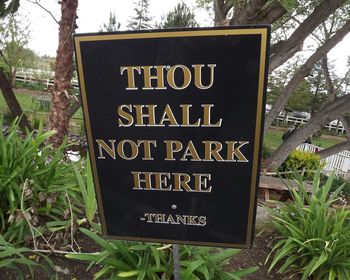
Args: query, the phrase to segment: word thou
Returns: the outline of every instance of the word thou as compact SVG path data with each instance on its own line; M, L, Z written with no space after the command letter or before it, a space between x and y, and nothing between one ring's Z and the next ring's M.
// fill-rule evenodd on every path
M184 65L179 64L171 66L162 65L150 66L120 66L120 74L123 75L126 73L128 87L127 85L126 90L136 90L140 89L136 86L135 75L140 75L143 79L143 83L142 90L166 90L165 81L166 80L168 85L172 88L176 90L182 90L188 87L192 80L192 73L190 69ZM209 68L210 74L209 73L210 78L207 85L203 85L202 80L202 68L206 65L202 64L192 64L194 79L194 83L197 88L202 90L206 90L211 88L214 82L214 70L216 66L215 64L208 64L207 67ZM182 79L175 78L180 75ZM151 85L153 80L155 85ZM165 74L165 70L168 72Z

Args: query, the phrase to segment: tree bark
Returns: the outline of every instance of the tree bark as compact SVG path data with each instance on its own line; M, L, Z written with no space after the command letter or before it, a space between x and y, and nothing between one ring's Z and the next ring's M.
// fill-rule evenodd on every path
M230 20L230 24L271 24L275 22L288 12L278 1L274 1L264 8L265 4L269 1L265 0L255 0L245 4L241 11L239 11L238 16L234 17Z
M269 67L269 71L270 73L285 62L299 50L298 46L302 45L302 43L315 29L319 25L324 21L341 6L347 1L345 0L324 0L313 11L299 26L292 34L287 40L278 42L276 45L271 47L271 55Z
M282 164L289 154L294 149L311 135L320 129L328 123L338 117L350 111L350 94L338 98L331 102L327 104L308 121L304 126L300 128L296 131L276 150L273 153L267 162L267 166L271 168L278 168Z
M318 153L322 159L333 155L348 149L350 149L350 141L349 139L345 141L332 146L328 148L323 150Z
M227 13L225 13L224 5L225 6L224 0L214 0L214 26L221 26L226 25L225 22Z
M317 62L324 56L339 42L349 33L350 29L350 20L348 20L334 35L319 48L316 51L304 64L294 75L277 99L274 105L268 114L265 119L265 132L270 127L273 121L277 116L287 102L289 98L292 94L297 88L302 80L309 74L316 62Z
M59 23L59 43L57 51L54 84L52 95L52 106L50 118L50 129L56 131L56 134L51 137L50 141L53 145L53 147L57 147L62 144L64 138L68 132L69 120L67 112L70 106L70 99L69 95L70 85L73 70L72 65L73 51L74 51L72 35L76 28L76 20L77 16L76 13L78 4L78 0L61 0L61 19Z
M0 67L0 88L4 97L5 101L7 104L9 109L13 115L15 117L19 117L20 119L19 125L24 131L25 127L31 131L32 129L17 100L15 96L12 88L11 85L2 69Z
M326 85L329 97L329 100L332 101L336 98L336 91L331 78L328 66L328 61L327 54L322 60L322 70L324 74L326 82Z

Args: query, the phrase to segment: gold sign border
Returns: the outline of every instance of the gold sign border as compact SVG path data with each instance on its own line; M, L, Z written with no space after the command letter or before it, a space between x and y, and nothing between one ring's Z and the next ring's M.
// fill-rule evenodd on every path
M209 246L221 246L239 248L250 248L252 234L256 201L257 177L260 141L261 137L262 113L264 96L266 64L267 44L269 27L265 26L260 26L257 28L251 27L243 28L227 29L223 28L219 29L190 30L186 31L158 31L152 32L130 33L104 34L99 35L79 34L74 35L74 39L79 80L85 124L87 129L87 133L88 143L96 191L98 205L101 221L103 236L108 238L135 241L163 243L186 244ZM255 137L250 196L246 240L246 244L219 243L196 241L172 240L164 239L118 236L108 235L105 219L96 163L95 152L94 152L88 105L86 96L86 92L80 45L81 42L116 40L148 39L155 38L194 37L207 36L231 36L233 35L261 35L260 63L259 72L258 92L256 118Z

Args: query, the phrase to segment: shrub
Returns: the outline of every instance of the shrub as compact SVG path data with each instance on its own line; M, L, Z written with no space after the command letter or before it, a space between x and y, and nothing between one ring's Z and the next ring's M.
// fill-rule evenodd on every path
M311 153L298 150L293 150L283 164L281 166L279 169L279 172L292 171L296 170L300 171L305 170L304 177L306 179L312 179L314 172L312 171L318 170L321 166L321 160L320 156L314 153ZM289 176L292 177L293 175Z
M297 176L298 185L298 189L289 189L295 202L286 204L278 212L271 210L270 212L273 219L273 226L280 235L280 239L273 248L267 260L274 254L269 271L279 263L283 265L278 269L281 274L290 271L302 274L302 279L304 280L311 276L314 279L350 279L350 211L344 207L336 208L332 208L332 204L337 200L337 197L343 186L338 186L334 192L330 193L334 177L334 175L330 176L324 185L320 187L320 175L318 171L314 177L311 197L309 197L304 188L301 176Z
M39 216L46 216L56 221L63 219L65 223L69 224L66 217L69 208L67 195L73 203L73 212L78 213L80 210L74 207L74 203L79 204L81 200L79 189L75 182L74 176L71 166L63 163L65 144L54 151L50 145L46 145L46 141L54 132L44 132L41 127L36 131L31 132L27 131L22 136L19 132L17 119L7 130L6 135L0 133L0 223L1 221L0 233L9 241L23 242L24 236L27 230L27 224L24 218L24 210L30 211L33 221L39 219ZM0 120L0 131L4 130ZM24 188L24 182L27 182L25 190Z
M100 265L101 269L95 274L94 279L122 279L155 280L168 280L172 279L173 269L173 262L171 250L171 244L161 247L155 244L147 243L116 241L107 241L90 231L82 228L81 231L95 241L104 250L99 253L76 253L66 255L66 258L86 261L90 262L89 269L94 265ZM240 251L233 249L222 250L205 247L180 246L180 255L181 279L206 279L204 280L238 279L256 271L256 267L241 270L234 272L225 272L223 268L231 257Z

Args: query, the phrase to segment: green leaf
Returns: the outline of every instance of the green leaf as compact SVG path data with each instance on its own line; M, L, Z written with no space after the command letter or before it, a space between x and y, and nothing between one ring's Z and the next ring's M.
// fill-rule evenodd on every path
M195 260L197 261L193 261L189 264L184 272L181 272L181 279L187 280L185 279L191 279L189 278L197 268L206 263L204 260ZM181 265L181 262L180 263Z

